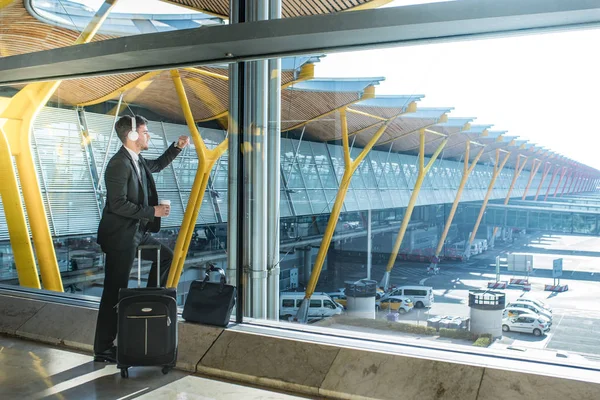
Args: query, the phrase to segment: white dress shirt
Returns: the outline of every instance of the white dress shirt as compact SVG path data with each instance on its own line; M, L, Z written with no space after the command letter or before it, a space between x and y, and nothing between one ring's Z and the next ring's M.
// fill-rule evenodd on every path
M141 175L139 167L139 155L130 149L125 146L124 146L131 156L134 163L135 168L139 178L141 179Z

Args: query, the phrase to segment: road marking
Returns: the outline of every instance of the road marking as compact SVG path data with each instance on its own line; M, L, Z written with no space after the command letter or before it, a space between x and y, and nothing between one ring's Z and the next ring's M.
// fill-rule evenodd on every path
M419 285L424 286L424 284L429 278L430 277L425 277L427 278L424 278L419 281Z
M543 349L546 349L552 338L555 329L559 329L558 328L563 319L565 314L562 314L560 319L556 325L556 326L549 328L553 331L551 332L553 333L547 334L548 338L548 340L546 340L544 344Z

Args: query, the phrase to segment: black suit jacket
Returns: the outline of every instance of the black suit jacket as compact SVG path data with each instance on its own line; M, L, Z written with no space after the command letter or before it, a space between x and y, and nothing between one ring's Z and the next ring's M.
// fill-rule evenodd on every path
M152 173L159 172L171 163L181 150L171 145L157 160L144 160L140 153L140 159L143 166L143 171L146 175L148 194L148 206L143 206L144 193L142 184L137 174L133 159L125 147L121 147L108 163L105 174L105 185L107 192L106 202L98 230L98 236L97 241L105 252L109 250L123 250L137 245L134 241L134 237L139 228L140 223L144 222L148 231L157 233L160 229L160 218L154 216L154 206L158 204L158 195Z

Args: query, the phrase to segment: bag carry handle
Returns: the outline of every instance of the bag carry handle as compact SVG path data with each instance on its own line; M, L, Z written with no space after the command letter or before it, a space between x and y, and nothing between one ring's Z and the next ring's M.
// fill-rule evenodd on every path
M142 250L152 250L152 249L157 251L157 287L160 287L160 253L161 245L139 245L138 248L138 288L140 287L141 281L141 256Z
M209 264L208 268L206 270L204 279L201 286L201 290L203 290L207 282L209 281L210 277L209 273L212 272L218 272L220 275L220 286L219 293L223 293L222 292L226 283L226 277L223 269L217 267L212 264Z

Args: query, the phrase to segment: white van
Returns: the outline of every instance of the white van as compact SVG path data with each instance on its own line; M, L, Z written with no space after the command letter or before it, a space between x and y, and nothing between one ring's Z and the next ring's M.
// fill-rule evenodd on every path
M311 297L309 305L309 311L308 316L310 319L330 317L334 315L341 314L343 307L331 299L331 297L324 293L314 293ZM296 316L299 309L305 296L305 292L281 292L279 297L280 305L280 318L288 319Z
M434 301L434 297L432 287L418 286L403 286L394 289L382 297L382 301L387 298L391 296L405 296L411 299L416 308L429 307L433 305Z
M488 249L488 243L487 239L481 239L482 244L483 248L483 251L487 251Z

